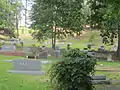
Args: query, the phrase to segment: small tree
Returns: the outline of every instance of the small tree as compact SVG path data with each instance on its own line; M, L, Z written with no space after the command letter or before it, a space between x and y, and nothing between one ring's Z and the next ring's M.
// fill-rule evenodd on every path
M93 90L93 85L92 87L91 79L90 75L93 75L94 71L94 67L96 64L96 59L92 57L87 55L86 53L82 52L78 49L72 49L68 52L67 52L63 55L64 59L63 61L58 62L55 64L54 64L50 70L50 76L51 82L55 87L56 90Z

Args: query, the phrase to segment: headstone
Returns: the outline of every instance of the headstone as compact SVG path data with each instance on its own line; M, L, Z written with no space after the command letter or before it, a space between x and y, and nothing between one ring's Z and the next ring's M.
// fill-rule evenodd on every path
M92 46L90 47L94 50L97 49L97 46Z
M89 51L87 50L89 49L85 48L84 47L83 52L87 53Z
M36 58L36 52L35 48L29 47L24 47L24 56L27 58L31 57Z
M17 70L28 70L26 71L31 70L31 71L34 70L40 70L41 66L40 68L40 61L34 60L14 60L13 63L14 68L12 69Z
M47 51L43 51L38 53L38 58L41 59L47 59L48 57L48 52Z
M93 52L88 52L86 53L90 56L94 56L96 54Z
M117 47L118 48L116 44L115 46L114 44L113 51L117 51Z
M107 61L112 61L112 55L110 54L108 54L107 59Z
M54 49L52 48L47 48L48 54L48 56L54 56Z
M19 39L19 41L22 47L24 44L23 40Z
M72 45L71 41L70 43L67 44Z
M45 51L46 49L45 45L43 45L41 49L43 50L41 51Z
M1 47L2 51L15 51L16 49L15 45L2 45L2 49Z
M12 61L13 65L13 69L8 71L9 73L13 73L24 74L37 75L43 75L46 73L42 71L41 70L41 62L36 60L14 60Z
M60 49L60 54L63 54L66 50L67 49L64 48Z
M100 48L103 52L105 49L105 47L104 46L100 46Z
M58 45L61 47L65 45L65 44L66 43L62 42Z
M25 53L30 52L31 49L28 47L24 47L24 51Z
M93 45L89 44L87 46L88 49L91 49L91 46Z
M60 56L60 50L55 50L54 52L54 56L55 58L59 58Z
M56 45L55 50L60 50L60 48L61 47L57 46Z

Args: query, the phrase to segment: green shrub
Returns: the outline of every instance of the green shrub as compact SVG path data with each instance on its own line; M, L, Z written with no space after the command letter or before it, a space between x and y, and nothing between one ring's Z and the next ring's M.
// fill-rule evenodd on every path
M50 70L49 75L50 73L50 79L52 84L55 88L55 90L93 90L93 84L92 86L90 75L93 75L94 73L94 68L96 64L96 59L92 57L87 55L87 54L83 52L78 49L71 49L70 51L66 52L63 56L64 60L56 63L54 64L53 65Z

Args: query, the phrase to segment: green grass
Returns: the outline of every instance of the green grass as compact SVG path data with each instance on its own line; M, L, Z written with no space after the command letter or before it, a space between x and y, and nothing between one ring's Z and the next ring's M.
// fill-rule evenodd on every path
M97 63L96 69L97 67L97 69L101 69L114 70L120 70L120 62L110 62L104 61L100 61L98 62ZM108 79L119 80L120 80L120 72L106 72L100 71L95 73L97 74L95 75L103 75L107 76Z
M78 48L82 49L88 46L87 45L89 42L89 38L92 36L90 35L95 35L94 40L93 38L92 44L93 44L97 47L93 49L98 49L102 44L103 46L102 39L100 36L100 32L96 30L93 31L89 31L78 39L68 38L67 37L65 44L60 48L66 48L67 44L68 43L72 43L71 47L74 48ZM40 46L44 44L36 41L38 40L33 39L31 35L27 32L29 31L25 31L25 33L24 34L20 34L20 38L24 40L24 45L26 46L30 46L34 44L38 46L39 45ZM112 46L104 45L107 50L108 48L108 50L112 47L114 46ZM47 45L47 47L51 47L51 43L50 45ZM117 40L115 40L115 43L117 43Z
M44 89L48 87L46 86L50 86L48 82L46 82L46 80L47 76L33 76L29 75L15 74L9 74L8 71L9 70L12 68L12 64L8 62L3 62L3 60L12 60L22 58L20 57L8 56L0 55L0 90L51 90L48 88L49 89Z
M102 61L98 61L97 63L98 65L103 64L103 66L107 66L114 67L120 67L120 62L114 62Z
M8 56L0 55L0 90L53 90L49 88L50 84L49 82L46 82L46 79L50 78L46 75L47 76L33 76L29 75L15 74L8 74L10 73L6 72L12 68L12 64L7 62L3 62L2 60L12 60L21 58L23 57ZM94 39L92 43L97 46L97 48L101 45L103 45L101 41L102 41L102 40L99 35L100 33L97 31L89 31L88 33L83 36L80 37L80 39L72 40L74 39L67 39L64 46L62 47L65 48L66 46L66 44L72 42L72 43L71 47L74 48L80 48L82 49L86 47L89 42L90 41L88 41L90 37L92 34L96 34ZM106 68L119 69L120 67L120 63L118 62L109 62L99 61L101 62L96 62L98 63L97 67L100 68ZM32 36L28 35L24 35L27 34L28 34L27 30L23 36L22 33L20 37L24 40L25 46L30 46L34 44L38 45L42 45L42 43L36 42L38 41L32 39ZM109 78L116 79L114 80L119 80L120 78L120 76L118 72L117 73L109 72L96 72L96 75L105 75ZM46 71L50 68L51 64L47 64L49 65L44 65L46 66L42 69ZM50 61L51 59L53 63L57 61L62 60L60 59L56 60L55 58L49 57ZM106 46L107 49L111 48L111 46ZM48 45L49 47L52 45ZM100 66L101 65L103 66Z
M22 58L23 57L19 57L11 56L0 55L0 90L54 90L51 87L49 82L46 81L50 78L46 75L47 76L33 76L29 75L15 74L11 74L6 71L10 70L12 68L12 64L8 62L3 62L3 60L14 60ZM110 67L115 69L120 67L120 63L118 62L110 62L100 61L98 62L97 63L97 67L105 68L106 67ZM96 75L106 75L108 79L109 78L112 78L114 80L119 80L120 78L120 77L119 73L115 73L109 72L111 73L105 72L96 72ZM51 66L53 64L48 64L44 66L43 70L48 71L48 70ZM63 59L57 59L50 57L49 56L49 61L50 59L53 63L58 61ZM97 88L102 88L102 86L98 86ZM99 90L104 90L102 89L96 89ZM102 66L99 65L103 64L102 65Z

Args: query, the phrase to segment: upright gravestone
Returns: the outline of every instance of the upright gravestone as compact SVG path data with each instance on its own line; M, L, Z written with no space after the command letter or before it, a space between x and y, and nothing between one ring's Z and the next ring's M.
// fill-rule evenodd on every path
M87 48L90 49L91 49L92 44L91 46L91 44L87 44Z
M107 59L107 61L114 61L112 59L112 55L110 54L108 54Z
M15 51L16 49L15 45L2 45L1 51Z
M55 58L59 58L60 56L60 48L61 47L57 46L54 51L54 56Z
M28 58L37 58L40 50L40 48L34 47L24 47L24 56Z
M104 46L100 46L100 48L103 52L105 49L105 47Z

